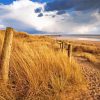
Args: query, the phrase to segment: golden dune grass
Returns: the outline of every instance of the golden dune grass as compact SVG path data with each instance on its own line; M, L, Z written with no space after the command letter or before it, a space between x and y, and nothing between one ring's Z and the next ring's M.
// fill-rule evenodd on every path
M99 63L99 61L96 57L96 56L90 53L83 52L81 53L76 54L78 55L78 56L86 58L88 61L94 63L94 64Z
M84 41L80 40L71 40L73 41L69 40L71 41L68 40L63 41L66 43L70 42L69 43L73 44L73 51L76 52L85 52L95 54L100 54L100 42L98 41L99 42L91 41L86 41L82 40Z
M10 67L9 80L8 87L1 83L0 86L0 100L66 100L66 94L80 88L83 84L84 82L83 77L81 74L80 68L79 67L77 63L76 63L73 59L71 65L69 62L66 51L62 52L60 50L56 50L55 43L55 41L47 37L43 36L34 36L28 35L24 33L19 33L15 32L11 57L10 62ZM1 32L0 35L0 49L1 51L3 40L4 32Z
M77 51L80 52L85 52L95 54L99 54L100 52L100 47L95 46L83 45L79 44L79 45L74 46L74 48L73 48L76 53Z

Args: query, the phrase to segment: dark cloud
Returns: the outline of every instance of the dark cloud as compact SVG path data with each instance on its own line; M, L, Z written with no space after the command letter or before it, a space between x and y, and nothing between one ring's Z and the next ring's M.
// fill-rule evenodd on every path
M80 11L85 10L89 10L100 9L100 0L55 0L52 2L48 2L45 7L45 10L48 11L61 10L68 10L73 8L73 9L77 11L77 10Z
M40 13L42 10L41 6L40 8L36 8L35 11L35 13Z
M60 10L62 11L59 11L55 14L60 15L65 14L67 12L64 10Z
M45 10L48 11L59 10L63 10L71 8L72 4L68 2L71 2L67 0L56 0L52 2L48 2L46 6L45 5Z
M57 17L55 16L57 15L50 15L52 14L48 15L50 14L45 14L45 16L49 16L53 18Z
M92 15L96 12L93 13L89 12L84 12L86 11L82 12L81 14L76 13L78 12L72 14L70 19L74 21L73 22L78 24L79 25L89 25L87 24L91 25L96 22L98 21L96 17L97 16Z
M56 16L57 15L52 15L52 18L55 18Z
M91 10L100 9L100 0L81 0L80 5L79 5L74 9L79 10Z
M38 14L38 17L42 17L43 15L43 13Z

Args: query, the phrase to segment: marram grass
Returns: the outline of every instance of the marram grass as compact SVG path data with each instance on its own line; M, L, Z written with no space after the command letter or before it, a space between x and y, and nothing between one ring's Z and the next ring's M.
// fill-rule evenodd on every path
M69 59L68 59L66 51L63 52L59 50L55 50L52 45L52 40L51 38L51 42L49 38L43 38L37 37L36 40L31 36L27 37L27 35L23 37L20 36L20 35L18 32L19 36L20 37L16 37L16 34L15 36L13 41L13 45L10 62L10 69L8 86L6 88L6 86L1 84L0 87L0 100L66 100L66 94L76 89L77 88L82 87L80 86L84 83L83 81L83 77L81 74L80 68L79 67L77 63L73 60L72 59L72 63L69 63ZM3 34L4 33L0 34L0 44L2 44L3 38ZM31 38L31 42L29 41Z

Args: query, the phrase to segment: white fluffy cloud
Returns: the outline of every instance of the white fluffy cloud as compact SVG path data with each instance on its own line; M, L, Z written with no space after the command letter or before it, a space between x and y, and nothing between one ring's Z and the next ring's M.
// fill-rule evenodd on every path
M62 15L57 15L56 14L56 11L50 12L44 12L44 9L45 3L43 4L35 2L33 2L29 0L16 0L18 1L14 1L12 4L6 5L1 4L0 7L0 29L4 28L9 26L21 31L25 31L33 33L37 31L54 32L63 32L67 34L68 33L76 34L81 33L79 34L92 33L99 33L100 29L99 30L100 24L100 14L97 12L88 13L76 11L77 12L68 12ZM42 17L38 17L38 13L35 13L34 9L41 7L42 9L43 16ZM53 17L48 15L55 15L57 16ZM48 16L46 16L47 14Z

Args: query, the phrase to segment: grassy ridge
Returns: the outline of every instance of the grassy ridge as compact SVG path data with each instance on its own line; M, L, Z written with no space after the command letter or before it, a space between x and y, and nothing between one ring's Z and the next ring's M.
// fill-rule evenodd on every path
M5 85L1 83L0 84L0 100L45 100L66 100L66 94L80 88L83 83L83 79L79 66L75 63L74 59L70 65L66 52L61 52L61 51L56 49L57 46L56 45L55 41L49 38L50 37L38 36L32 36L25 33L19 33L15 32L14 35L13 45L11 57L10 62L10 69L9 78L10 76L8 87L5 87ZM3 41L4 33L5 32L0 32L0 49L1 50ZM0 50L0 55L1 53L2 52Z
M69 43L68 42L72 44L73 44L73 51L76 52L85 52L95 54L100 54L100 42L98 41L99 42L91 41L86 41L82 40L84 41L80 40L82 41L78 40L64 40L65 43Z

